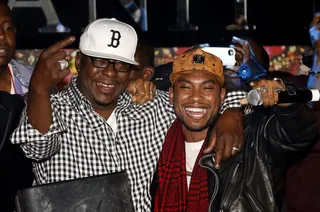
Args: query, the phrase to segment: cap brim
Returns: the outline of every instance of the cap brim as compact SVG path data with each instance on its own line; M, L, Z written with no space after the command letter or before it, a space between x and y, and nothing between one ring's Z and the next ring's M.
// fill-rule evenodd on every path
M82 50L80 49L81 52L89 56L101 58L110 59L119 61L135 65L139 65L139 63L133 60L127 59L127 58L116 55L110 54L103 54L91 51L86 50Z
M218 82L222 85L224 84L224 78L222 78L216 74L210 71L203 69L192 69L188 70L185 70L181 72L172 73L170 76L170 80L172 84L181 76L183 75L195 73L193 72L197 71L204 71L210 74L211 74L217 78Z

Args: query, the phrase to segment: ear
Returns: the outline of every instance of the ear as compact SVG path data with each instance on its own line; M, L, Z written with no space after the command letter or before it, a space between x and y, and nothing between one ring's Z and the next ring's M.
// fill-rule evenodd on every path
M173 86L169 87L169 103L172 104L173 104L174 93L173 92L173 87L171 87Z
M145 80L146 80L150 81L152 78L154 74L154 68L151 66L147 66L143 68L142 74L142 78Z
M78 73L80 71L81 63L81 58L82 56L80 51L79 50L76 54L75 61L75 66L77 70Z
M223 104L225 99L226 94L226 90L223 86L223 88L221 88L220 95L220 103Z

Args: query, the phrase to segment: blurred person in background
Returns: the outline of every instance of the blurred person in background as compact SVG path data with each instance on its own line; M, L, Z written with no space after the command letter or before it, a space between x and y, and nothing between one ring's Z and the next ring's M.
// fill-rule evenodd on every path
M20 148L9 141L10 136L17 126L19 122L21 112L25 105L24 100L22 96L28 91L29 82L32 74L33 68L19 63L13 59L16 46L16 29L12 19L12 14L10 9L7 4L2 1L0 3L0 211L6 212L10 212L14 211L14 199L17 191L32 185L33 176L31 160L27 159Z
M283 161L287 167L285 179L281 179L285 182L285 190L282 196L285 198L282 211L287 212L294 212L298 211L305 212L315 212L320 211L320 205L319 201L320 195L320 182L319 178L320 172L319 166L320 162L320 141L309 141L310 145L298 154L291 155L287 154L286 160ZM311 69L303 64L301 64L302 57L299 58L300 65L299 69L303 69L298 72L298 74L303 74L298 76L285 72L277 71L268 72L269 77L275 77L283 79L284 82L288 83L296 89L300 89L313 88L320 89L319 73L320 64L319 59L320 55L319 51L320 43L320 13L315 13L310 26L310 35L313 51L311 63ZM317 118L318 126L318 132L320 132L319 123L320 118L319 105L318 101L311 104L315 110L315 114ZM309 70L306 76L304 73ZM251 76L252 79L255 76Z
M15 129L18 125L20 119L20 115L25 105L23 97L19 94L11 94L5 91L0 91L0 211L7 212L14 212L15 198L16 192L21 189L28 187L32 185L33 178L32 165L31 160L27 159L24 154L20 147L11 143L9 139L11 134Z
M13 59L16 46L16 29L14 23L12 19L12 13L10 9L7 4L2 1L0 3L0 90L6 91L12 94L24 94L28 91L29 83L32 73L33 67L21 64Z
M154 53L154 49L151 43L146 37L142 35L138 35L138 42L136 51L135 58L139 63L139 65L133 66L130 74L130 78L133 79L137 79L142 78L142 79L150 81L152 78L154 74L154 60L155 56Z
M286 192L287 212L316 212L320 211L320 204L319 200L320 198L320 167L319 169L320 161L320 141L318 140L312 147L305 151L298 157L292 158L291 162L293 165L287 170L286 185ZM300 81L297 81L297 85L301 88L320 89L320 38L320 13L315 13L309 29L311 43L313 50L313 55L310 69L307 80L307 83L304 77L300 77ZM319 102L313 102L312 105L316 112L316 116L318 121L318 132L320 132L320 117Z

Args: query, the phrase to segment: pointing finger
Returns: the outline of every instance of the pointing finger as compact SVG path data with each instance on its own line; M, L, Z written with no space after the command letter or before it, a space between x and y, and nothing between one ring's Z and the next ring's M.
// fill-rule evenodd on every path
M75 39L74 35L59 41L53 45L48 48L48 49L43 52L43 56L46 57L51 55L55 53L69 45L73 43Z

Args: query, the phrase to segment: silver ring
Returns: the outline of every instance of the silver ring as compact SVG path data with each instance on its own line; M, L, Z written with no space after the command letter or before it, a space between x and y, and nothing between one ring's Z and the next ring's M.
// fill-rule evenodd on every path
M68 68L69 64L67 60L63 59L56 61L58 62L60 66L60 70L64 70L64 69Z
M274 77L276 78L273 78L274 81L278 81L283 85L285 85L282 79L280 78Z
M239 148L235 147L232 147L232 151L239 151Z
M281 91L281 89L277 87L275 89L274 87L274 91L277 93L280 93Z
M281 78L278 78L276 77L272 79L275 81L279 81L283 82Z
M262 86L260 89L261 92L263 93L267 91L268 90L266 86Z

